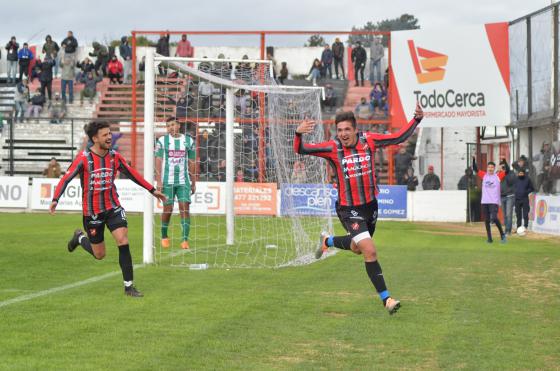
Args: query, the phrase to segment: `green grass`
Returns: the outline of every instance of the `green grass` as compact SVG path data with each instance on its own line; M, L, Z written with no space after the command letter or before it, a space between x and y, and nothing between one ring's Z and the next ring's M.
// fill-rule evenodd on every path
M93 283L0 308L0 369L15 370L109 369L113 370L198 369L353 369L552 369L560 367L560 245L557 239L511 239L507 245L487 245L483 237L473 234L434 233L437 227L420 224L379 222L376 235L380 259L389 288L404 304L396 316L389 316L381 306L366 275L361 257L345 252L308 266L278 269L213 269L197 271L160 265L135 270L135 282L146 295L142 300L123 297L120 274ZM118 270L117 253L112 240L108 244L108 253L105 261L95 261L81 249L70 255L65 250L66 239L81 219L78 215L0 214L0 302L23 295L71 283ZM135 262L141 261L141 218L130 215L130 238Z

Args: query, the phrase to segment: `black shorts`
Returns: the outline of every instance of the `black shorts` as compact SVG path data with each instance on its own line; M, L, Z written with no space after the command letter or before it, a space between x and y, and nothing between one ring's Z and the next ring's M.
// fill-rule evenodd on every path
M127 227L127 221L125 211L122 207L116 207L118 208L111 209L96 215L90 216L83 216L83 226L91 243L97 244L104 241L104 230L105 224L111 232L122 227Z
M336 210L339 219L346 230L352 237L353 239L357 239L356 243L363 238L373 236L375 229L378 216L378 201L376 199L366 204L355 206L339 206L337 203Z
M494 222L494 221L498 220L499 205L495 204L482 204L482 207L484 212L486 216L486 220Z

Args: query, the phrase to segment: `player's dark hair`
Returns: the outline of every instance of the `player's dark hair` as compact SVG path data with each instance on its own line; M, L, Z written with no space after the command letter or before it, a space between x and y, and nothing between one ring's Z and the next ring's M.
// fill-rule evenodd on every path
M497 165L493 162L491 161L489 162L488 162L487 166L493 165L491 166L495 166Z
M91 141L93 141L92 137L97 134L99 130L106 128L110 128L110 123L106 122L96 121L92 121L86 125L85 130L86 134Z
M356 119L353 112L351 111L343 111L345 112L340 112L336 114L335 119L335 125L336 125L340 122L346 121L350 121L352 123L352 127L355 129L357 125Z

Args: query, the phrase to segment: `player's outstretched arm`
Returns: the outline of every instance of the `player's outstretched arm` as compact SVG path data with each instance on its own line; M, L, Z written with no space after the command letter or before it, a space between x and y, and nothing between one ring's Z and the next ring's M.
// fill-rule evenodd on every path
M59 199L72 179L81 172L83 171L83 155L81 151L69 167L64 176L61 178L56 187L52 201L49 207L49 211L51 215L54 215Z
M294 151L299 154L305 155L309 155L321 157L327 157L332 151L332 144L329 142L325 142L314 144L307 144L303 142L302 135L312 133L314 129L315 125L315 121L311 120L304 120L296 129L295 133L294 144Z
M424 116L424 114L421 106L417 103L415 110L413 119L405 126L401 128L398 132L388 134L368 133L368 136L373 138L377 147L380 147L392 145L396 145L405 141L413 134L416 128L420 123Z

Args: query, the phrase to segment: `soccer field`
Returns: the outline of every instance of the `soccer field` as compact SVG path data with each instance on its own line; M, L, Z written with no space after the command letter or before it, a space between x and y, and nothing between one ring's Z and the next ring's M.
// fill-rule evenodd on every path
M511 238L507 245L487 245L482 234L483 226L453 226L388 222L379 221L376 236L381 263L390 292L402 301L402 309L394 316L389 316L381 305L365 272L362 258L346 252L307 266L277 269L214 269L196 271L162 265L136 268L134 281L146 297L139 299L124 297L115 244L109 240L106 260L96 261L80 249L70 255L66 250L66 240L81 220L79 215L0 214L0 369L88 369L141 370L166 369L429 369L552 369L560 367L560 245L557 239ZM141 217L130 215L129 219L131 246L135 263L141 263ZM89 279L87 283L75 287L71 285Z

